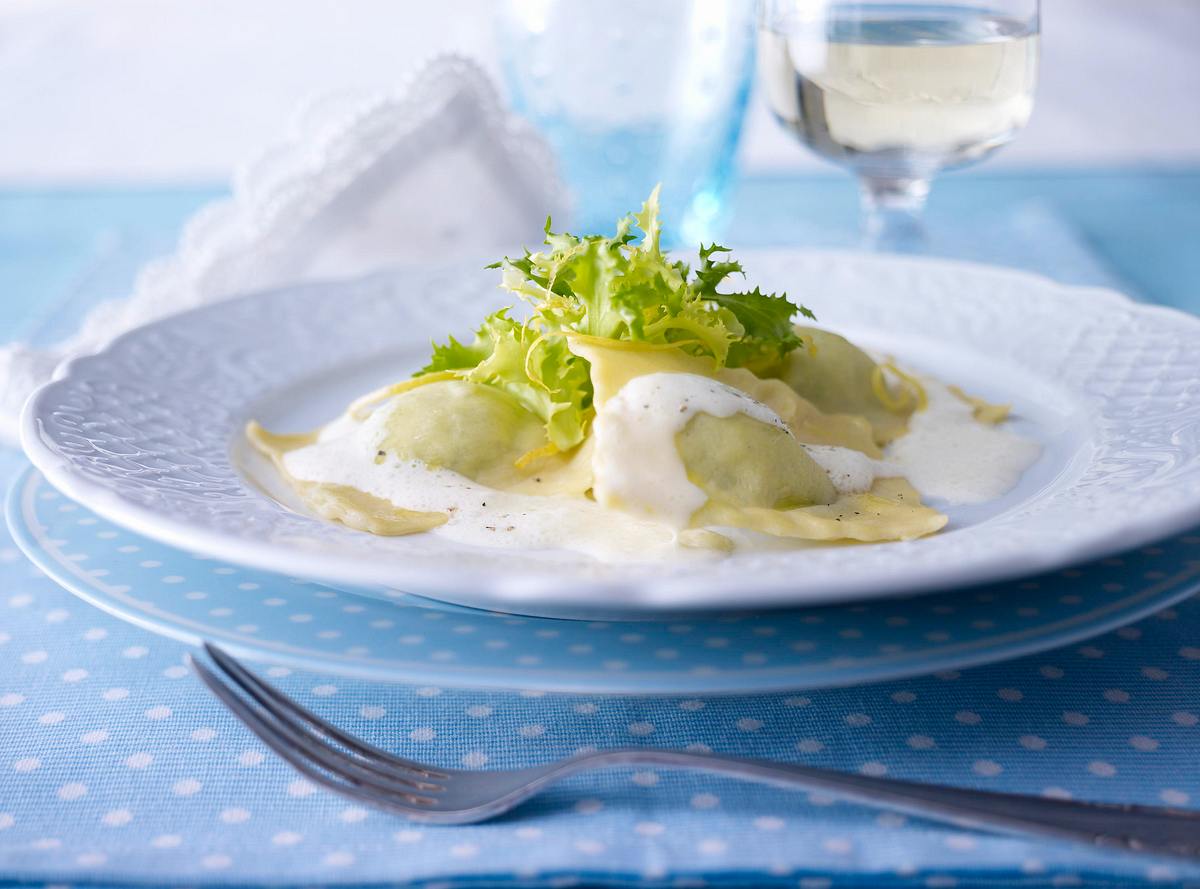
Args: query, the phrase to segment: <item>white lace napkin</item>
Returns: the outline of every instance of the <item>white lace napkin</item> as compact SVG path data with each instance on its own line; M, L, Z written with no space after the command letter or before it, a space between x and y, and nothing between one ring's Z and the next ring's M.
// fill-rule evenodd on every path
M15 443L22 402L66 359L97 350L115 336L147 321L234 295L305 279L350 276L393 263L441 260L457 256L485 256L540 240L546 214L563 214L568 202L549 147L529 126L506 111L486 73L475 63L459 56L441 56L424 65L400 90L383 95L337 94L310 103L297 117L287 136L235 174L232 197L203 207L188 223L174 255L146 264L129 297L99 305L84 321L78 333L49 350L14 344L0 348L0 437Z

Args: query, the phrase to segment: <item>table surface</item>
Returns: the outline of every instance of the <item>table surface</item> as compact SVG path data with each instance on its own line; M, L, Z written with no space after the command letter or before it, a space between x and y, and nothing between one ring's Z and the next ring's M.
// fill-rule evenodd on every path
M316 791L271 757L187 678L183 646L120 623L76 600L33 570L3 537L0 541L0 883L95 882L110 884L374 884L403 881L451 886L500 881L541 886L584 881L626 885L771 884L816 888L847 885L1200 885L1200 867L1083 851L1068 845L991 837L795 794L691 775L620 771L584 778L500 822L458 830L420 829ZM567 754L585 744L704 745L713 749L970 786L1180 806L1200 803L1200 601L1193 600L1086 644L990 667L848 689L721 699L598 698L373 685L276 670L276 679L306 704L400 753L453 765L503 767ZM1184 308L1200 309L1200 170L972 175L945 177L930 206L931 227L960 255L1030 266L1072 281L1119 284L1137 297ZM171 248L181 221L221 190L201 188L0 192L0 336L65 333L85 305L123 292L141 261ZM845 244L853 239L854 188L839 176L749 180L739 188L731 242L738 245ZM983 234L999 220L1017 240L998 245ZM12 453L0 455L0 476L9 477L23 462Z

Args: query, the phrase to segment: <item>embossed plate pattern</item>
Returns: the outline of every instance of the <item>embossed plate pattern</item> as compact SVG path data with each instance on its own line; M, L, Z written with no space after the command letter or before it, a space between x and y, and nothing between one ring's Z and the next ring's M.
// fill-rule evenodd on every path
M320 283L259 294L166 319L120 337L101 353L72 362L28 403L22 427L26 452L54 485L93 510L150 538L246 565L358 588L398 588L473 606L569 616L811 604L926 591L1021 576L1145 543L1200 522L1200 320L1169 310L1136 304L1113 292L1061 286L1045 279L1007 270L941 261L831 253L748 252L743 258L756 284L792 292L816 311L821 322L918 368L1017 406L1017 428L1043 442L1044 454L1013 493L982 507L948 509L952 524L939 536L905 543L745 555L705 564L603 565L566 552L519 553L463 547L432 535L387 539L355 532L286 508L261 490L272 482L256 470L240 442L240 428L253 416L276 428L302 428L332 416L352 395L417 367L431 338L468 331L485 311L504 303L492 273L473 267L407 269L353 281Z

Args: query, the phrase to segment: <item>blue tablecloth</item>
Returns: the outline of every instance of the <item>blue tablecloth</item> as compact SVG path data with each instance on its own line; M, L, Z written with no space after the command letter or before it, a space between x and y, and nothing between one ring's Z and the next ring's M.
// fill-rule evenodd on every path
M467 828L418 827L316 790L275 759L202 691L181 665L185 647L114 620L56 588L0 536L0 884L365 885L688 885L887 886L1200 884L1200 866L1138 859L1061 844L984 835L798 794L691 774L628 769L582 776L500 821ZM711 749L968 786L1126 802L1200 806L1200 601L1192 600L1134 626L1066 649L990 667L862 687L764 696L700 699L581 697L378 685L275 670L280 686L343 726L402 754L448 765L504 768L566 755L582 747L627 744ZM1182 173L1173 188L1154 177L1101 177L1090 185L1039 177L963 177L944 186L946 203L1006 209L1007 245L959 240L957 248L1027 265L1091 283L1122 276L1144 297L1181 304L1200 276L1146 267L1165 256L1190 257L1199 208L1185 204L1200 178ZM8 331L57 299L81 304L122 286L145 251L161 249L180 217L207 193L0 195L0 276ZM732 240L744 244L805 238L804 217L846 191L838 180L747 182ZM1158 196L1192 225L1137 258L1115 231L1123 210L1129 241L1143 238L1136 208ZM1072 205L1105 188L1111 193L1091 229L1074 224ZM23 462L10 452L0 456L0 476L10 477ZM1085 242L1119 245L1098 261Z

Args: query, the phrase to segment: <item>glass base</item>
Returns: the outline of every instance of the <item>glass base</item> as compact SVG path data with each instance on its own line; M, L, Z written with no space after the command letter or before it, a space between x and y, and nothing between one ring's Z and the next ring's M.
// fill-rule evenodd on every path
M879 252L922 253L927 249L927 237L922 216L930 188L929 180L924 178L889 178L860 175L859 181L863 218L861 245L866 249Z

